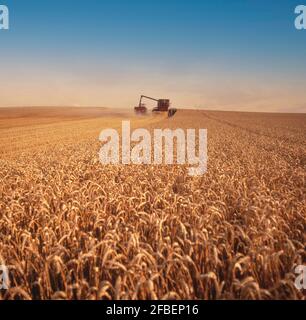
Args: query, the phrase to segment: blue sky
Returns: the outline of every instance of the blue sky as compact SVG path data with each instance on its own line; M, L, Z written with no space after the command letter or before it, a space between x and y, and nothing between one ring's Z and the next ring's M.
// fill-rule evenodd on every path
M132 107L137 101L140 94L171 98L176 106L199 107L213 109L263 111L288 111L297 112L306 110L306 95L304 91L306 79L306 30L297 31L294 26L294 8L304 0L285 0L128 0L26 0L0 0L10 9L10 31L0 31L0 65L1 69L0 92L0 106L27 105L92 105L122 107Z

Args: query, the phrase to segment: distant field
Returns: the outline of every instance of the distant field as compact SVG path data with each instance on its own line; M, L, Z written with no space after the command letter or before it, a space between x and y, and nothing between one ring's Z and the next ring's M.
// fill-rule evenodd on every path
M45 124L68 121L75 120L81 120L97 118L102 117L124 117L128 112L127 110L117 109L113 110L104 108L92 107L84 108L86 107L21 107L17 108L0 108L0 128L6 128L22 126L28 126L38 124Z
M306 114L272 114L179 110L175 117L168 119L165 115L137 117L130 111L95 108L0 108L0 263L10 267L11 288L6 292L0 291L0 299L195 299L302 299L305 293L295 288L295 266L305 264L306 188ZM110 166L103 166L98 162L99 134L103 128L120 128L122 120L131 119L133 127L158 128L208 128L208 172L202 177L189 177L184 166Z
M104 108L75 108L71 107L63 108L50 108L28 107L26 108L0 108L0 154L3 157L20 156L21 153L26 151L33 152L37 152L39 148L48 150L48 148L59 146L69 143L77 144L82 141L90 139L97 140L101 129L116 126L120 127L122 119L135 118L133 111L117 109L113 110ZM136 118L134 123L142 123L146 124L152 122L152 119L147 119Z

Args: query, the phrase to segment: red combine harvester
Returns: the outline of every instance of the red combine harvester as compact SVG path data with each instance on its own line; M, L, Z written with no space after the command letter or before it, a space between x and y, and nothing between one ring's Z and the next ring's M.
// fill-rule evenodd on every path
M169 109L170 107L170 100L168 99L157 99L142 95L140 98L139 104L138 106L134 108L136 114L145 114L147 113L147 109L144 103L142 103L143 98L149 99L157 102L157 107L156 107L151 111L154 113L164 112L168 112L168 116L170 117L174 115L176 113L176 109Z

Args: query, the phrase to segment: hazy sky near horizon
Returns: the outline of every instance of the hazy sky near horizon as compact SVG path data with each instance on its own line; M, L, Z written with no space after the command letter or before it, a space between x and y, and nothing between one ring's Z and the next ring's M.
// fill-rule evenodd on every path
M295 15L294 10L298 4L306 4L306 0L232 0L46 0L42 1L0 0L0 4L7 5L10 11L10 31L0 30L0 106L85 106L132 107L137 104L140 93L159 98L171 98L173 106L228 110L292 112L306 112L306 30L297 31L294 26Z

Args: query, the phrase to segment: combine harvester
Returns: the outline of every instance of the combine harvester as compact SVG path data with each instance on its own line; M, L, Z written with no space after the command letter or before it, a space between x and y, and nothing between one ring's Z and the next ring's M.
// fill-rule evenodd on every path
M139 105L134 108L135 113L137 114L144 115L148 113L148 110L146 106L142 101L144 98L152 100L157 102L157 107L153 108L152 112L155 113L169 112L168 113L168 117L172 117L177 111L178 110L174 108L170 108L170 100L168 99L157 99L142 95L140 98Z

